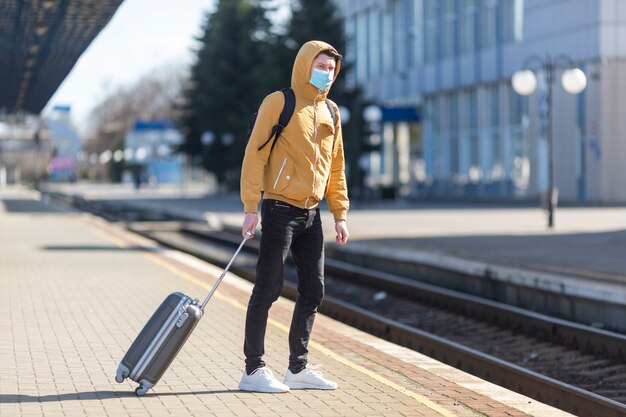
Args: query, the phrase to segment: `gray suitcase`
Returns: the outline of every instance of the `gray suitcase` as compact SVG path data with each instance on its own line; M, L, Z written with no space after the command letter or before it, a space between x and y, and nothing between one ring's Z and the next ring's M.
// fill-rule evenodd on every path
M141 397L158 382L180 350L202 317L206 305L221 282L236 257L251 234L248 232L223 272L218 279L202 304L179 292L172 293L166 298L155 312L139 334L129 349L118 367L115 379L117 383L122 383L127 377L140 384L134 392Z

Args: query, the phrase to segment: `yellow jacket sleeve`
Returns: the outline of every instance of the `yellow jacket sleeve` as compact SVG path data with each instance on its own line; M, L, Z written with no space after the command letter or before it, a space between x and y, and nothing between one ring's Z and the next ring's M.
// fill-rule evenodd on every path
M338 119L336 129L336 142L332 157L330 177L326 198L329 209L333 215L335 222L341 220L346 220L349 207L349 203L345 171L345 163L341 125L341 121Z
M258 148L269 139L273 126L277 123L284 104L284 97L282 92L278 91L267 96L264 100L259 109L254 127L246 147L242 168L240 185L241 193L241 199L244 205L244 213L254 213L258 212L258 205L261 198L261 193L263 182L264 173L273 140L278 140L278 138L271 140L260 152Z

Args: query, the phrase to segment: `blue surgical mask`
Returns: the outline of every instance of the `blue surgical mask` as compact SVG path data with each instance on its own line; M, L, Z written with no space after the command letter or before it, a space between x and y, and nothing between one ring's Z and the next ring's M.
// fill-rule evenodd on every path
M310 82L315 87L319 90L324 90L332 84L333 80L333 73L324 71L314 68L311 75Z

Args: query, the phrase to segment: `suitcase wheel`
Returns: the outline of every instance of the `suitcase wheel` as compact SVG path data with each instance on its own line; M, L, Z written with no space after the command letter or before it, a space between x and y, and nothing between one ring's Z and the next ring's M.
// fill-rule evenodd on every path
M155 385L151 383L144 379L143 379L139 381L140 385L135 389L135 394L138 396L142 396L148 392L148 390L154 386Z
M124 366L120 364L118 368L116 373L115 380L118 383L122 383L129 375L129 369Z

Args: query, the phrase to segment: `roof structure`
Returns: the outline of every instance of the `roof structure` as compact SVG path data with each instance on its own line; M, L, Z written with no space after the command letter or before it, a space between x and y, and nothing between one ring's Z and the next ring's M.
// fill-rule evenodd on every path
M0 0L0 110L9 113L25 112L36 114L40 112L68 74L82 53L109 21L123 0Z

